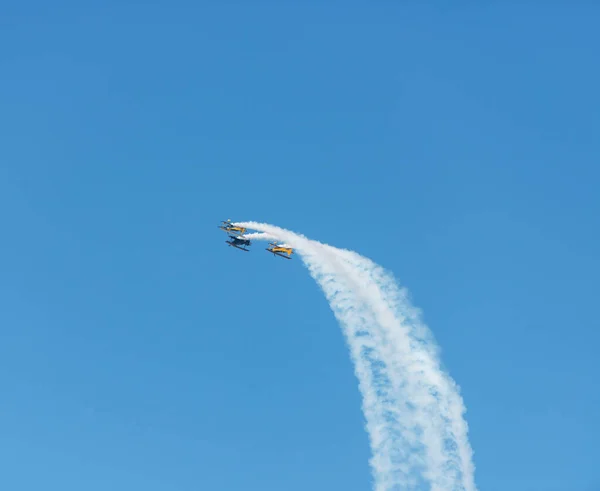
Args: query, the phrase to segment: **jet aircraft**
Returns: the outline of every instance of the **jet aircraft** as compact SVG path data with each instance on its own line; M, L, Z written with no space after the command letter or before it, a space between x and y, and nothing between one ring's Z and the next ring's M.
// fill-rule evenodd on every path
M282 257L286 259L291 259L291 257L290 257L293 252L293 248L289 247L283 247L280 245L275 244L277 243L270 243L268 248L266 250L271 253L278 256Z
M219 228L229 233L229 234L233 233L239 235L243 235L246 231L247 229L243 227L239 227L232 224L231 219L226 220L228 221L221 221L222 225L219 226Z
M239 236L231 235L230 236L229 234L230 240L226 241L226 243L233 247L249 252L249 249L248 249L243 246L249 246L251 245L251 241L249 239L245 239Z

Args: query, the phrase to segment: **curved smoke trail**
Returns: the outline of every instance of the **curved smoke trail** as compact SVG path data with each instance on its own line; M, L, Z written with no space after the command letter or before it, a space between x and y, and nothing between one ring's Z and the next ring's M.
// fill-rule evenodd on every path
M272 225L253 222L240 222L235 224L259 232L245 235L249 239L283 241L296 249L310 273L324 292L347 340L363 400L363 409L372 452L370 463L377 491L422 489L428 482L432 491L476 491L472 453L468 438L468 428L463 416L465 408L456 384L441 368L436 344L430 331L420 320L418 311L408 301L406 291L399 289L393 277L379 266L354 252L340 249L311 240L301 235Z

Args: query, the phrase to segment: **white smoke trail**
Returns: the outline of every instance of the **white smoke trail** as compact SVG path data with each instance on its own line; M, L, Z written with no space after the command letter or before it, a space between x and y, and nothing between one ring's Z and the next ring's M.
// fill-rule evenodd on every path
M393 276L371 261L353 252L338 249L338 253L354 267L358 269L377 285L374 301L374 305L384 302L396 315L393 323L381 323L392 337L390 344L392 348L399 345L399 325L407 326L414 343L412 351L414 367L421 376L425 378L430 393L435 395L435 400L429 410L430 416L437 419L429 419L425 421L434 423L445 432L445 445L455 448L447 448L446 453L452 457L446 460L445 467L461 473L465 490L475 490L474 476L473 455L468 439L468 426L462 415L466 411L456 383L441 369L437 348L431 332L421 321L419 313L408 301L406 290L399 290ZM419 351L425 356L421 360L419 356L413 356Z
M310 240L302 236L275 226L253 222L235 224L263 232L244 236L257 240L283 240L296 248L313 277L322 288L346 335L363 399L363 407L373 455L371 461L376 491L418 488L421 476L429 482L433 491L475 490L472 454L467 435L467 426L463 416L465 409L457 387L451 378L441 370L435 343L429 330L420 322L418 313L408 302L405 291L399 290L393 277L373 262L351 251L342 250Z

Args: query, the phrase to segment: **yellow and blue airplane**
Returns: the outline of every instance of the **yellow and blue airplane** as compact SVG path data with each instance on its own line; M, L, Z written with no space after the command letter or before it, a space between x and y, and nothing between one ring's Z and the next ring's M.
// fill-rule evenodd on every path
M239 227L232 224L231 219L226 220L228 221L221 221L222 225L219 226L219 228L229 233L233 233L239 235L243 235L246 231L247 229L243 227Z
M278 256L282 257L286 259L291 259L291 254L293 254L293 248L289 247L282 247L282 246L275 243L270 243L268 248L266 250L271 253Z

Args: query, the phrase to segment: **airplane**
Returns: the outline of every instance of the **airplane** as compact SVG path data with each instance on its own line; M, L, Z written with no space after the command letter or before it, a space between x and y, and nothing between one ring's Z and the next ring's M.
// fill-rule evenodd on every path
M291 257L290 257L293 252L293 248L289 247L284 247L280 246L275 243L270 243L268 248L266 250L271 253L278 256L282 257L286 259L291 259ZM283 254L287 254L287 256L285 255Z
M243 227L234 226L230 219L226 220L228 221L221 221L222 225L219 226L219 228L229 233L234 233L238 235L243 235L246 231L247 229Z
M230 240L229 240L225 242L231 246L232 246L241 250L249 252L249 250L242 246L249 246L251 245L251 241L249 239L245 239L238 236L230 235L229 234Z

